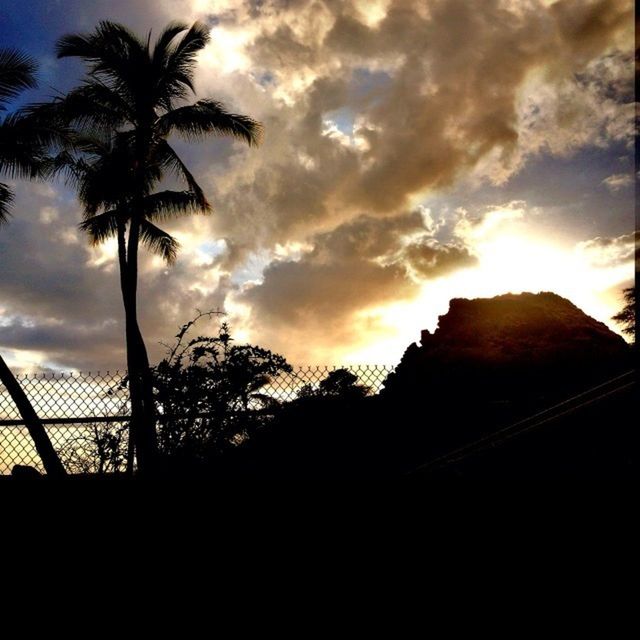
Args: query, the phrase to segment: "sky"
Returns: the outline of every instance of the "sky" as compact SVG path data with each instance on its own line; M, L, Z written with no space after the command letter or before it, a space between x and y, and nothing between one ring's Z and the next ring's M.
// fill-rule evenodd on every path
M395 364L424 328L433 330L452 297L483 297L518 291L556 291L617 331L610 317L621 308L621 289L634 281L634 177L633 2L625 0L287 0L1 0L0 41L3 47L18 47L38 60L39 88L25 93L21 102L45 100L79 84L84 70L79 61L54 58L55 40L70 32L89 32L102 19L124 23L142 35L157 34L171 20L207 22L212 41L199 56L196 77L197 98L211 97L264 123L264 143L256 150L222 137L195 144L175 143L214 206L214 214L165 223L182 244L177 264L167 268L156 256L143 256L140 271L140 323L154 362L161 358L178 327L201 310L224 309L235 339L271 348L296 364ZM124 326L114 245L92 248L77 227L82 214L73 192L62 183L17 183L13 217L0 231L0 352L15 368L102 370L124 368ZM200 332L216 332L215 323Z

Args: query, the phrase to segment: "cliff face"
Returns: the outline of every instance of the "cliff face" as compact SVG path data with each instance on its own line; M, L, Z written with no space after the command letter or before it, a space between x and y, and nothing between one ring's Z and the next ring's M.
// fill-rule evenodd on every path
M503 295L488 299L453 299L447 314L440 316L438 327L434 333L423 331L420 346L410 345L386 387L391 391L416 393L419 389L436 388L440 391L458 392L464 384L465 393L477 393L496 398L515 393L537 393L562 385L578 387L623 369L629 356L629 348L625 341L602 323L588 316L569 301L553 293Z

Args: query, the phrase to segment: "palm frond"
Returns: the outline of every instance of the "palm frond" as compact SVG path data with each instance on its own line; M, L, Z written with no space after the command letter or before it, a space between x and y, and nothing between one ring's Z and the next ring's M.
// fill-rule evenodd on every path
M209 29L207 25L201 22L195 22L188 30L181 40L172 46L173 41L180 31L176 31L180 25L176 24L169 27L174 35L171 40L164 39L156 44L156 50L158 50L158 62L162 61L160 78L157 87L157 101L167 110L171 109L172 100L185 98L189 92L195 93L193 81L196 54L207 45L210 38ZM164 46L164 51L158 49L159 44ZM187 30L185 26L181 31Z
M230 135L245 142L250 146L257 146L261 141L263 133L263 128L261 124L248 116L232 113L226 110L222 103L208 99L204 99L192 104L172 110L160 117L158 121L158 128L165 136L173 132L188 140L198 140L210 135Z
M57 98L49 103L29 105L26 109L31 115L57 122L61 126L71 126L80 131L94 131L98 130L109 131L119 127L135 118L134 110L125 97L117 91L95 80L91 80L79 87L70 91L62 98Z
M25 89L36 87L36 83L34 75L37 67L35 61L29 56L14 49L0 49L0 108L9 99L16 96Z
M114 146L114 135L110 132L98 130L87 135L83 134L76 135L74 142L74 148L91 159L99 159L108 155L112 150Z
M0 173L13 178L33 178L39 175L42 162L44 158L45 146L55 140L54 132L40 129L36 126L32 127L15 113L8 116L0 122Z
M118 225L118 220L122 219L122 214L119 210L114 209L88 218L78 225L80 229L88 234L92 245L96 246L113 237L117 235Z
M152 56L152 63L156 71L160 71L165 68L169 54L172 52L171 43L180 33L189 29L187 24L177 21L171 21L165 28L157 40L155 44Z
M85 217L92 217L102 209L121 208L124 202L130 204L137 198L145 198L153 189L162 176L162 168L157 162L148 162L142 172L135 170L133 142L136 140L127 131L110 135L78 136L73 140L73 148L69 148L48 160L47 175L62 175L68 183L74 187L84 210Z
M177 45L173 54L173 61L176 63L192 65L190 64L194 61L196 53L206 46L210 39L210 29L207 24L201 21L196 21Z
M193 214L206 214L210 213L210 208L208 204L203 207L200 201L199 196L190 191L175 191L167 190L148 195L144 200L144 214L146 218L154 220L163 220Z
M82 171L76 170L76 164L82 161L77 158L68 150L64 150L57 154L46 158L42 161L42 176L48 179L61 176L65 183L73 187L77 185Z
M142 242L151 252L161 256L168 264L172 264L176 260L179 247L180 246L176 239L147 220L143 220L140 225L140 238Z
M123 25L108 21L101 21L92 33L67 35L58 40L56 47L57 57L79 57L89 65L89 75L125 96L130 104L134 104L147 89L149 56L145 44L131 31Z
M10 212L10 208L14 198L13 192L11 190L6 184L0 182L0 225L7 222L11 214Z
M49 147L63 148L71 145L77 134L73 129L55 117L45 108L41 113L37 105L31 104L17 110L6 118L6 122L12 127L14 134L21 137L27 144Z
M55 50L57 58L72 57L79 57L90 61L99 59L100 53L99 46L92 34L67 34L59 39L55 45Z
M71 57L79 57L94 65L108 65L111 53L121 49L143 51L144 45L140 39L129 29L121 24L108 21L100 21L94 31L88 34L69 34L60 38L55 45L56 54L58 58ZM118 60L118 68L122 61Z
M130 200L137 184L137 175L134 170L134 161L132 145L128 135L112 134L108 135L80 136L74 145L78 152L76 163L72 162L72 168L77 171L76 191L87 215L94 215L98 210L119 207L121 203ZM157 178L153 177L148 182L148 188L152 187Z
M209 209L210 206L201 188L191 173L174 150L166 140L162 140L157 146L157 151L161 154L160 163L162 167L170 170L179 178L184 180L191 191L198 200L199 205L204 209Z
M83 206L85 217L90 217L96 214L99 210L117 206L122 202L131 198L131 181L126 181L126 177L110 166L100 166L100 162L83 166L75 165L79 173L76 186L79 201Z

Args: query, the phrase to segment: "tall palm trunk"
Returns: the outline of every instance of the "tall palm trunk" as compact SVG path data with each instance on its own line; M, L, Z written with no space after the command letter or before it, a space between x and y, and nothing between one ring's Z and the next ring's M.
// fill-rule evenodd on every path
M128 369L132 409L131 436L136 452L139 471L143 474L154 472L157 455L157 444L154 405L148 356L139 326L137 316L137 261L140 226L139 220L134 216L131 221L124 269L121 273L121 284L125 313L125 325Z
M141 402L141 394L139 388L139 378L135 374L135 364L132 360L133 349L129 339L130 332L127 324L125 330L127 362L127 368L129 376L129 385L131 408L131 418L129 428L129 437L127 453L127 471L128 475L133 475L135 456L135 447L137 435L143 416L143 410ZM125 222L118 222L118 253L121 291L123 299L126 323L128 322L129 314L129 299L127 274L126 229Z
M17 380L0 355L0 380L4 385L16 406L33 441L47 474L53 477L61 477L66 475L66 471L53 447L44 427L33 407Z

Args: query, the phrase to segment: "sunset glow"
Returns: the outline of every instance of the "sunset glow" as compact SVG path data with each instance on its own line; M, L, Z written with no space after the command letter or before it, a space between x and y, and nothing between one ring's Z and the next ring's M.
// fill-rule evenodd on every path
M634 4L629 0L489 0L475 3L452 0L300 1L201 0L69 3L69 11L54 10L45 0L34 0L26 12L18 1L10 0L3 14L3 44L24 50L39 63L39 89L30 90L24 100L36 102L79 83L79 67L53 57L55 41L68 32L83 31L104 19L125 23L138 33L156 36L169 20L204 21L212 39L197 56L194 99L211 98L264 124L263 144L251 148L228 137L173 141L212 205L213 215L166 220L164 227L181 243L175 265L142 251L140 259L140 321L153 361L161 357L167 340L199 310L224 309L235 339L265 346L298 363L397 363L408 344L419 340L421 329L434 330L453 297L488 297L508 292L554 291L617 331L611 317L621 308L621 293L634 279ZM73 190L63 182L33 183L16 180L13 218L0 231L2 315L0 319L0 349L13 367L67 369L122 368L125 360L123 311L119 293L117 249L114 239L93 248L77 227L82 212Z
M593 317L603 322L614 330L619 329L611 319L621 306L620 288L633 279L633 265L632 261L609 267L594 267L582 252L548 244L542 239L533 239L522 236L503 235L477 245L479 263L477 267L461 270L448 277L438 279L423 286L418 298L412 302L373 310L371 314L380 328L380 334L374 343L344 356L351 363L392 363L397 361L408 344L419 340L420 329L427 329L433 332L437 327L438 316L447 313L450 298L482 298L511 293L552 291L568 299Z

